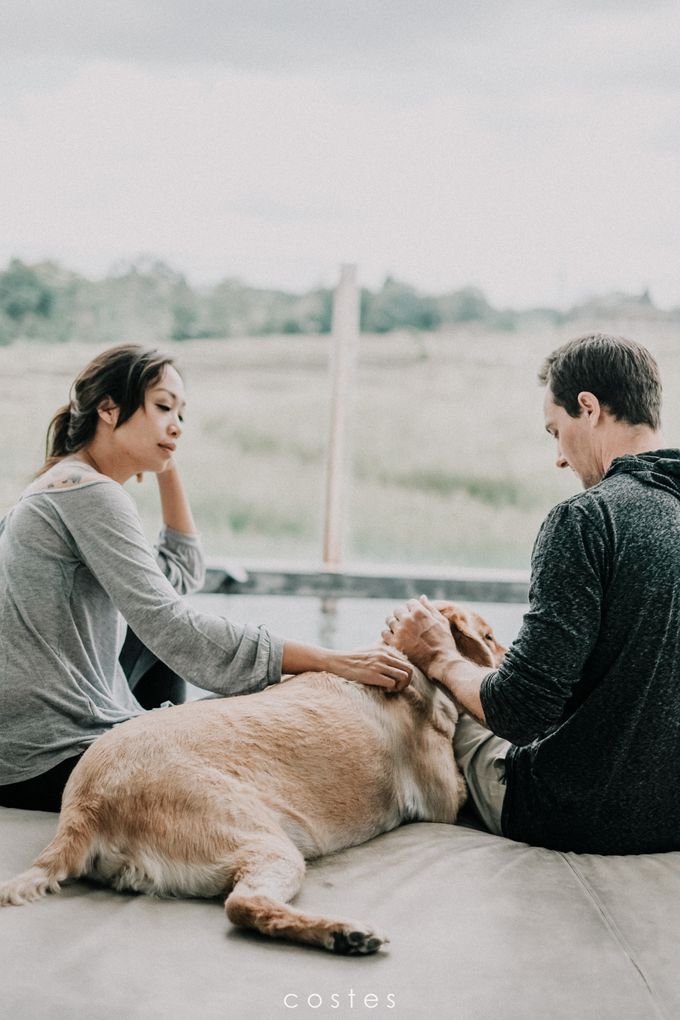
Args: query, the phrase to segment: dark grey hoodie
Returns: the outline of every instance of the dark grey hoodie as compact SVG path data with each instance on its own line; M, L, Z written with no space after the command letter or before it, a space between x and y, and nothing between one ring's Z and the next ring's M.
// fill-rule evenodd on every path
M483 681L480 698L490 729L513 743L507 759L507 789L503 812L503 831L510 838L556 849L601 853L636 853L680 849L680 450L668 449L616 458L601 483L557 505L545 519L534 546L528 612L502 666Z

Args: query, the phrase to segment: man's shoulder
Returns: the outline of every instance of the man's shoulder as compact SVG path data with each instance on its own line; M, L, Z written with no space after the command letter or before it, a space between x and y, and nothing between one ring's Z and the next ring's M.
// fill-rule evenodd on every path
M590 546L593 542L599 545L606 544L611 530L610 523L626 501L621 499L621 487L615 478L603 481L592 487L572 495L553 506L544 519L537 536L534 553L543 552L556 547L564 551L570 548L577 549L583 545Z
M556 504L549 512L547 516L554 515L558 517L569 515L586 518L591 517L600 517L604 508L621 508L621 496L627 493L634 498L640 494L640 485L632 475L619 474L603 478L599 483L570 496Z
M593 516L599 517L599 512L603 501L602 494L594 491L599 485L567 497L554 505L548 512L544 521L544 525L553 524L560 522L571 521L575 522L584 521ZM610 493L604 493L604 500L608 502L611 497Z
M650 508L650 495L654 490L644 486L632 475L620 474L607 477L597 484L573 495L555 505L547 514L537 537L537 544L541 546L593 545L610 546L616 535L620 536L638 527L642 516L648 515Z

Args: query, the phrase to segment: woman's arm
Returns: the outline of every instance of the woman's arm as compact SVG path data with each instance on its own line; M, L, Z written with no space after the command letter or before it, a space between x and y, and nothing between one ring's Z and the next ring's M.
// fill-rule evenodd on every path
M412 676L412 668L403 658L388 648L380 648L343 653L323 648L286 641L283 647L282 672L295 674L311 671L327 671L349 680L392 690L401 690L409 684ZM187 534L195 534L195 527L188 500L176 466L172 461L166 470L157 475L164 523L175 531Z
M410 668L400 659L392 666L393 650L382 649L345 654L283 641L261 627L235 625L225 618L198 611L181 599L160 569L145 536L131 497L116 482L104 482L57 494L59 516L77 544L79 554L142 642L157 656L182 677L200 687L225 695L256 691L279 681L283 672L327 670L349 679L395 688L394 681L401 685ZM284 643L287 655L282 668Z
M166 526L184 534L193 535L197 533L188 498L175 463L172 460L165 470L157 474L163 520Z
M155 550L160 568L178 593L185 596L201 589L205 581L205 566L201 544L195 526L188 499L174 460L169 462L166 470L156 475L159 489L164 526L161 530Z
M411 666L390 649L382 648L343 653L323 648L290 642L284 642L282 672L295 674L310 671L327 671L353 681L394 690L401 690L410 683L412 672ZM166 469L157 475L164 523L175 531L187 534L195 534L196 530L187 496L175 464L171 461Z
M136 508L129 494L117 483L110 480L59 493L53 497L60 518L71 536L81 558L138 637L155 655L186 680L200 687L225 695L255 691L280 680L283 641L262 627L235 625L223 617L197 610L181 598L162 571L144 534Z
M387 648L380 648L344 653L323 648L285 641L283 650L282 673L300 673L310 671L326 671L347 679L369 685L382 687L392 690L401 690L409 684L412 676L412 667L405 659Z

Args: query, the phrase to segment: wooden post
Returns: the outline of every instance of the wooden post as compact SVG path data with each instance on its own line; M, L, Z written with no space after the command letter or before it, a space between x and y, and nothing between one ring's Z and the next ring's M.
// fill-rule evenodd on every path
M341 564L344 515L346 499L346 484L350 462L349 451L348 422L358 349L359 329L359 298L356 265L343 265L334 300L332 324L332 359L331 368L333 384L329 447L327 461L326 499L324 526L323 567L327 570L337 570Z

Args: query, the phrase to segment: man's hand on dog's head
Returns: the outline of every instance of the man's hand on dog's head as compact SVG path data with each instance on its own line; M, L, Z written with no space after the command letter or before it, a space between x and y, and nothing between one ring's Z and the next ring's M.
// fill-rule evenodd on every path
M410 600L405 607L398 608L386 621L388 627L381 633L385 643L399 649L428 676L434 679L441 679L445 669L451 662L462 658L452 635L449 623L441 613L433 607L425 595L417 600Z

